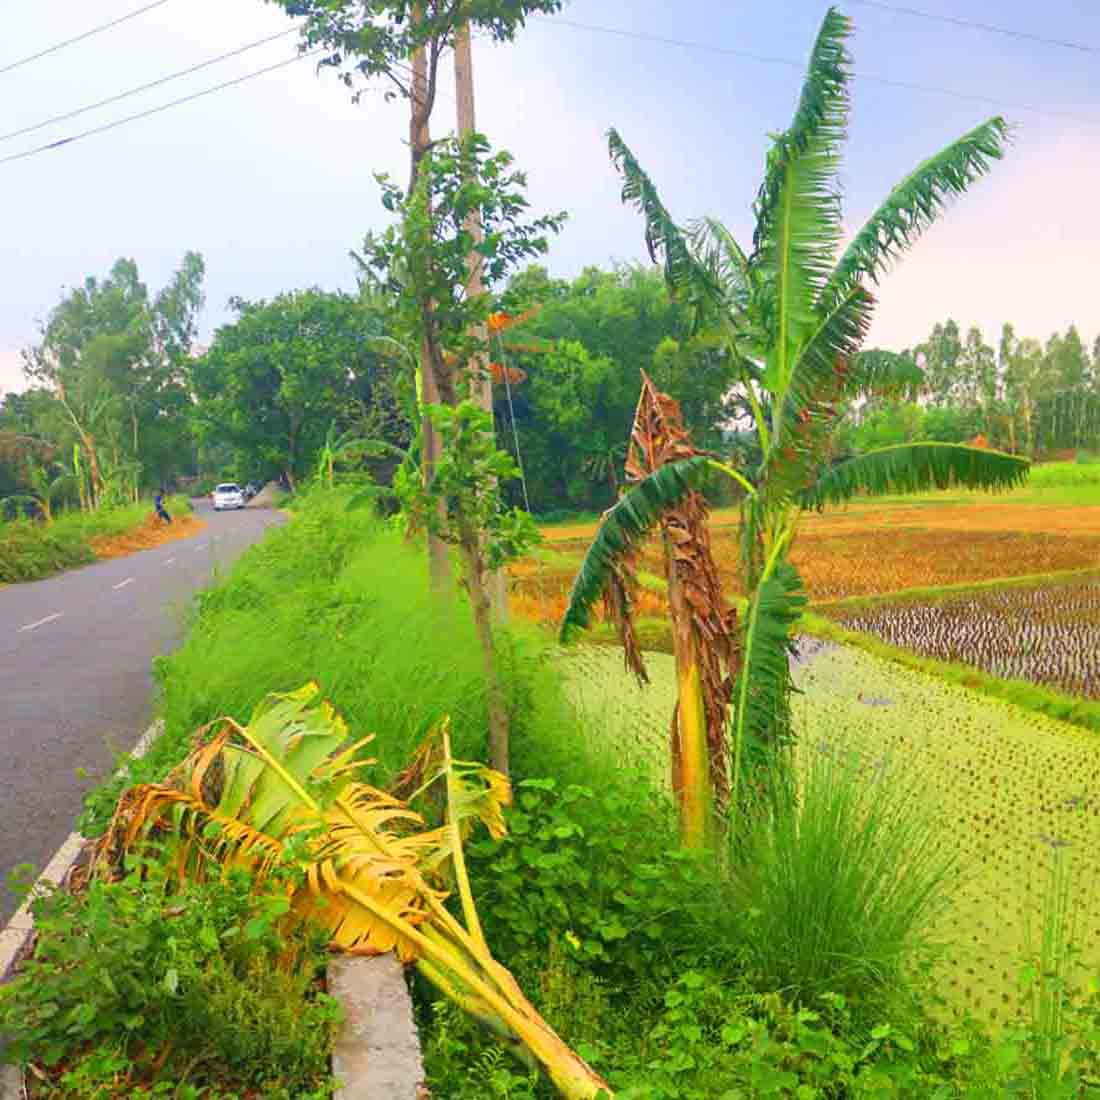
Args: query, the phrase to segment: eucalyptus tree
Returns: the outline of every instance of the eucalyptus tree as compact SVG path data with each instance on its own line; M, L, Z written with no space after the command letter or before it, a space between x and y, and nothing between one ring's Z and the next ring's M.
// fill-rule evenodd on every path
M732 707L730 762L734 810L745 745L771 747L788 733L791 633L805 594L788 554L801 513L857 496L923 490L955 483L987 489L1007 488L1026 477L1027 462L1006 455L957 445L915 442L872 451L844 462L832 462L832 443L843 416L860 397L898 392L919 380L917 368L907 356L861 349L876 305L871 288L936 219L1004 154L1009 132L1004 119L991 118L926 160L897 185L842 251L842 195L838 180L841 147L847 133L851 63L846 43L853 26L832 7L820 27L792 124L773 138L754 209L756 223L752 243L744 248L719 221L706 217L682 227L671 217L651 180L617 132L609 132L610 154L624 181L622 198L643 213L650 257L661 264L670 290L693 309L698 327L720 340L734 367L760 460L735 474L742 491L740 534L742 583L749 600L740 627L739 671L724 702ZM618 584L617 562L715 470L714 460L698 454L651 472L608 513L578 574L563 625L564 635L587 622L590 609L608 585Z

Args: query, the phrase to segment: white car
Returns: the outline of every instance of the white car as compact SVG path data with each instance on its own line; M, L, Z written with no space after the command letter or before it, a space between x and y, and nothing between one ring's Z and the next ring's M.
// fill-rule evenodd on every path
M230 509L239 509L244 507L246 502L243 492L236 483L224 483L217 486L212 495L215 511Z

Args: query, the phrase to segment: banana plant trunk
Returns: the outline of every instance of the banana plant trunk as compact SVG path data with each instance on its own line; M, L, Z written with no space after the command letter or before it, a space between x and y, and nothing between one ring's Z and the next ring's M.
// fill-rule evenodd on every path
M685 598L684 586L674 567L668 569L668 593L677 682L677 700L673 726L671 753L672 785L680 815L682 841L687 848L699 850L706 847L710 838L710 824L712 820L712 799L706 711L703 690L698 638L693 626L691 613ZM667 533L664 537L667 561L672 561Z

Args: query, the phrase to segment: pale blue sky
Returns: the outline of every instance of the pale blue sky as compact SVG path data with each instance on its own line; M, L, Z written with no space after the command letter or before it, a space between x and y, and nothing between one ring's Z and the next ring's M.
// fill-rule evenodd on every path
M348 252L381 217L373 171L404 172L405 109L371 93L355 108L330 73L317 76L308 60L228 91L45 154L0 166L6 279L0 301L0 390L20 385L17 355L65 287L106 269L119 254L134 257L150 285L159 286L186 249L199 249L209 263L204 337L225 318L229 296L260 297L301 285L351 286ZM858 73L995 100L996 105L857 79L845 181L852 229L914 164L992 113L1003 113L1019 127L1013 152L915 250L882 287L873 341L892 347L915 342L946 315L983 325L989 339L1004 319L1041 338L1075 320L1089 341L1100 331L1096 288L1100 271L1100 3L1077 0L884 0L890 5L996 24L1094 47L1090 53L956 27L859 2L840 6L858 22L853 49ZM607 162L604 132L615 124L658 183L677 218L712 213L745 239L769 132L783 127L791 116L808 50L826 6L823 0L571 0L562 19L706 43L795 63L767 63L537 21L510 47L475 46L479 124L528 171L536 210L567 209L573 218L549 258L556 272L643 256L639 219L618 202L618 182ZM170 0L162 6L107 33L0 76L0 134L101 98L257 39L287 25L281 11L258 0ZM40 0L9 13L0 66L140 6L139 0ZM2 157L274 63L294 53L289 39L100 111L0 145ZM453 100L444 95L437 110L437 131L453 119Z

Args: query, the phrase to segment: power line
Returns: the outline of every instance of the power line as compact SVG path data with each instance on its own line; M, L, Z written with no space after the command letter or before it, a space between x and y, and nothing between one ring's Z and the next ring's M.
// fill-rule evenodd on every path
M1073 41L1051 38L1033 33L1012 28L928 12L919 9L887 3L882 0L848 0L850 2L890 12L928 20L941 22L970 29L976 29L1022 40L1034 42L1087 53L1100 53L1099 47Z
M126 124L158 114L167 110L243 83L292 64L303 59L321 53L321 48L305 53L299 53L293 57L247 74L150 109L145 110L51 143L0 158L0 165L23 159L67 145L91 136L106 132Z
M156 1L111 21L14 62L0 68L0 76L29 63L49 55L88 38L117 26L142 14L165 4L169 0L154 0Z
M560 25L579 30L618 36L680 48L693 49L726 56L733 56L766 64L776 64L801 70L805 70L805 61L766 55L709 43L679 39L621 28L588 24L558 17L531 17L537 21L551 25ZM890 79L856 71L852 75L857 79L888 86L986 104L1004 109L1032 113L1037 115L1076 121L1092 126L1100 126L1100 118L1051 110L959 90Z
M33 132L52 124L68 120L97 109L194 73L218 63L240 55L250 50L297 32L297 27L292 27L208 60L77 109L51 117L34 124L0 135L0 142Z

